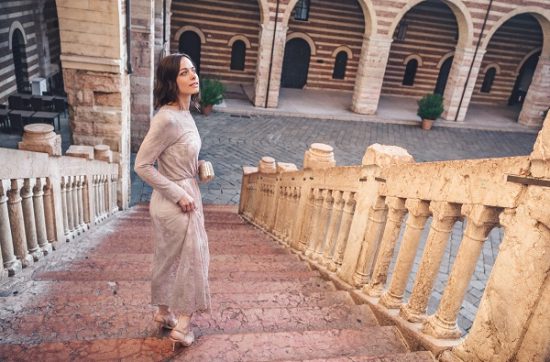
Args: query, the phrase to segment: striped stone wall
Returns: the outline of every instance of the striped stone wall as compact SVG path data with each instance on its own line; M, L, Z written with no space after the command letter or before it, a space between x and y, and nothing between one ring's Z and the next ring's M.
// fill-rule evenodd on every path
M434 90L440 69L437 66L445 55L455 50L458 32L456 20L451 10L444 4L440 2L436 3L426 2L418 5L409 11L405 16L402 21L407 23L407 30L404 40L395 39L399 26L395 31L383 83L382 94L388 94L408 96L418 98ZM402 85L406 65L405 60L412 55L419 56L422 60L418 67L413 86Z
M507 104L509 98L513 89L522 62L528 54L542 47L542 31L537 20L530 15L519 15L506 22L494 35L489 44L483 60L472 99L472 103L497 104ZM500 72L495 76L491 91L488 93L482 93L481 88L485 75L485 71L488 67L496 65Z
M178 52L179 42L175 37L179 29L185 26L194 26L204 34L206 42L201 46L201 63L200 67L202 76L214 76L223 81L253 84L255 76L258 46L258 37L260 29L260 14L257 0L215 0L191 1L173 0L171 11L171 42L170 46L171 52ZM242 35L247 38L251 45L246 51L245 69L242 71L230 70L231 52L230 39L236 35Z
M311 88L340 90L353 91L355 77L361 52L361 48L364 31L364 18L362 10L357 0L342 0L337 2L326 0L316 0L311 2L309 17L308 21L301 21L290 18L288 26L288 37L297 32L308 34L316 45L316 55L311 56L306 87ZM348 47L352 53L351 59L348 57L345 79L332 79L335 59L336 54L332 55L339 47Z

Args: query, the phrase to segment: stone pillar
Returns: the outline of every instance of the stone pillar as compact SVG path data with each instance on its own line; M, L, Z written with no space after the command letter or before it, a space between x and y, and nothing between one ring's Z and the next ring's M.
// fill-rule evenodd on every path
M242 180L240 197L239 206L239 214L248 215L250 208L251 204L250 200L252 196L250 181L250 174L257 172L257 168L247 166L243 166L243 175Z
M154 0L154 19L153 17L154 24L154 68L156 68L160 59L170 52L170 40L171 6L172 0L166 0L166 9L162 8L164 4L163 0ZM162 24L164 20L166 23Z
M38 245L43 254L46 255L52 251L52 246L48 243L46 227L46 223L44 207L44 194L43 189L42 182L41 178L37 178L35 186L33 189L33 199L34 213L36 224L36 232Z
M397 240L399 237L402 221L406 212L405 203L405 199L393 197L386 197L386 204L388 207L388 214L387 219L374 268L372 277L367 285L362 290L371 296L379 297L382 293L387 277L389 268Z
M330 222L327 229L326 236L326 244L321 259L321 263L326 266L329 264L332 259L333 255L339 228L341 222L344 205L343 192L335 190L332 193L333 202L332 200L332 210L330 218Z
M467 216L466 229L456 257L443 295L436 313L428 318L425 323L423 328L423 332L440 339L451 339L461 337L461 332L457 326L456 320L472 275L473 275L483 245L493 227L499 224L498 218L499 214L497 209L481 205L464 205L461 212Z
M274 158L267 156L263 156L259 162L258 167L258 172L262 173L271 174L277 173L276 172L276 163Z
M54 127L52 125L39 123L35 123L24 126L24 131L22 141L18 143L18 149L23 150L48 153L51 156L61 156L61 135L57 135L54 131Z
M67 199L67 177L62 177L61 180L61 196L62 204L63 222L64 234L66 242L70 241L70 234L68 218L69 218L68 212Z
M412 293L407 304L401 307L400 314L405 319L410 322L419 322L424 320L426 309L431 293L433 285L437 277L443 255L453 226L460 216L460 205L451 203L436 201L430 202L430 210L432 213L432 221L429 234L425 246L424 251L416 278Z
M254 105L257 107L266 107L266 100L268 108L276 108L278 104L285 44L288 27L284 26L279 22L276 29L274 27L274 22L269 19L265 19L265 23L261 25L259 39L259 43L255 83L255 88ZM268 99L265 98L269 83L269 94ZM272 42L275 33L275 43ZM272 52L272 44L273 46L273 55ZM279 21L282 19L280 15Z
M299 188L295 187L291 187L291 193L289 203L289 217L286 218L283 231L284 233L284 239L289 246L294 237L292 234L294 228L294 224L297 218L300 195L299 192Z
M329 190L324 190L324 199L320 216L319 225L315 241L314 252L312 258L322 263L324 249L326 246L326 232L328 228L333 206L334 200L332 196L333 191Z
M20 195L21 183L17 180L12 178L10 188L11 189L7 192L8 196L8 212L15 254L21 262L23 268L27 267L33 264L33 257L28 252L25 228L25 223L23 211L21 203L22 199Z
M73 207L73 216L74 228L77 234L80 234L81 231L83 231L80 221L81 217L81 215L79 211L78 196L78 180L79 176L73 176L72 179L71 187L71 191Z
M519 116L519 123L533 127L541 127L543 120L543 112L549 109L550 103L550 56L541 56L539 60L530 85Z
M23 187L21 190L21 204L23 213L27 246L29 254L33 257L34 261L38 261L43 255L38 244L35 215L32 193L33 187L30 179L26 178L24 181Z
M75 227L75 222L74 218L75 214L74 212L73 193L73 176L67 176L65 185L66 195L67 214L67 218L70 236L72 238L74 237Z
M307 247L304 253L305 257L311 258L314 252L316 239L318 234L322 228L320 222L322 207L324 199L324 190L316 188L314 191L313 206L312 211L310 232L306 241Z
M304 210L304 217L301 223L298 224L299 231L299 235L298 242L296 245L296 249L299 251L305 251L309 238L311 230L312 222L312 217L314 208L315 200L315 190L308 187L304 187L305 190L308 190L306 195L304 199L305 203Z
M83 231L87 229L87 226L84 220L84 210L83 189L83 182L84 176L78 176L76 181L77 187L76 186L77 193L77 197L78 213L79 217L78 220L79 228Z
M331 272L336 272L342 264L343 257L351 226L355 209L356 203L355 196L355 192L344 192L343 197L345 201L341 222L338 234L332 261L329 263L328 268Z
M130 173L130 84L127 61L128 57L126 43L125 0L112 0L114 1L63 2L63 6L57 7L61 42L64 85L69 105L69 114L74 144L86 145L107 144L114 151L120 153L119 167L120 181L118 200L122 208L127 208L129 199ZM90 36L90 34L104 34L108 28L108 36Z
M413 266L419 243L425 224L430 214L429 209L429 202L416 199L406 199L405 206L408 211L408 216L406 226L390 284L389 289L381 296L380 303L390 309L400 308L407 282Z
M155 8L154 0L131 0L131 14L132 62L133 72L130 78L131 98L131 150L136 153L148 129L153 113L153 92L154 70L155 36L154 16Z
M83 215L84 221L87 226L87 228L89 228L91 223L90 212L90 208L89 187L88 176L84 176L83 181L82 191Z
M384 197L379 196L371 207L368 218L368 222L364 237L361 245L361 249L357 263L356 270L353 279L353 284L358 287L359 287L365 284L369 281L374 262L374 259L379 246L382 235L384 231L385 225L387 218L387 208Z
M444 112L442 116L445 120L454 121L458 114L457 121L464 121L475 86L484 54L485 50L478 50L476 58L472 67L472 61L475 53L475 48L457 48L454 55L453 62L445 89L444 94ZM466 85L466 91L463 90Z
M46 230L47 239L49 243L54 250L56 247L57 239L56 235L54 199L53 196L51 180L47 177L46 182L44 189L44 195L43 195Z
M274 217L275 221L273 225L273 234L278 238L282 239L283 231L283 227L285 216L286 218L285 211L285 200L287 196L287 191L285 186L279 186L276 195L277 202L276 204L275 213Z
M377 109L382 87L385 72L389 56L392 40L391 38L376 36L364 36L358 70L357 71L351 108L353 112L364 114L375 114Z
M21 270L22 266L21 261L17 260L14 251L14 246L10 224L8 207L7 203L8 199L5 194L4 184L2 180L0 180L0 244L3 266L7 271L9 276L13 276Z
M304 157L303 168L306 169L314 169L314 170L330 168L336 166L336 162L334 158L333 148L332 146L320 143L313 143L307 151L305 152Z

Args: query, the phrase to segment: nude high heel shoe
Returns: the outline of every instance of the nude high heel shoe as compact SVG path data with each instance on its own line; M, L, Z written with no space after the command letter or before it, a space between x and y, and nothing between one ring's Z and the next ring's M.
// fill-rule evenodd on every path
M169 314L157 312L154 316L154 320L157 324L160 332L163 328L168 329L174 329L177 323L177 318L171 313L167 313Z
M185 347L189 347L194 342L195 338L194 332L191 329L191 323L190 318L186 320L179 318L177 324L174 328L170 333L169 337L173 344L173 352L178 343L182 344Z

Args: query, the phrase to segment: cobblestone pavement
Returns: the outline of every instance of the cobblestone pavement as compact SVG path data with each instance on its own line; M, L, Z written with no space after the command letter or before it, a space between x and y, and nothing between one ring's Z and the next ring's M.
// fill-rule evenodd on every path
M529 155L536 138L534 134L434 127L430 132L413 126L349 121L326 121L301 118L262 116L234 116L222 113L215 113L207 117L196 115L195 119L203 141L201 158L212 161L217 175L215 181L201 187L204 203L238 204L242 165L256 165L260 157L268 155L281 162L292 162L301 168L304 152L312 142L320 142L333 145L338 166L359 164L367 146L376 143L401 146L408 150L417 162L428 161ZM492 231L479 259L459 316L458 325L466 330L470 328L502 238L502 230L497 228ZM435 311L442 294L462 237L464 224L457 221L446 250L428 309L430 313ZM133 175L132 202L148 201L152 190ZM406 292L411 291L422 253L418 252ZM429 231L426 228L420 250Z

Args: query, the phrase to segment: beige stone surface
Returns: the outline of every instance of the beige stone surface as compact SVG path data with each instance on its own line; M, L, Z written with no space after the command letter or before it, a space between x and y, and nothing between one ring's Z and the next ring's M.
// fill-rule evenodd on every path
M71 145L67 151L66 152L66 156L75 157L79 157L91 160L95 159L94 158L94 150L92 146L78 145Z
M321 169L325 169L336 166L336 162L334 156L333 147L329 145L320 143L312 143L309 149L305 152L303 165L304 169L311 169L316 170Z
M55 156L61 156L61 135L57 135L54 131L54 127L52 125L39 123L25 125L22 141L18 143L18 149L23 150L48 153L48 155Z
M292 163L289 163L277 162L277 172L280 173L285 172L298 171L298 169L296 165Z
M363 157L362 161L362 165L366 166L369 165L375 165L379 167L383 167L395 164L409 163L414 162L414 158L409 154L407 150L401 147L389 145L381 145L377 143L372 145L368 146Z
M111 163L113 162L113 154L108 145L100 144L99 145L95 145L93 149L95 159Z
M261 173L275 173L277 172L277 168L276 163L274 158L267 156L263 156L259 162L258 167L258 171Z

